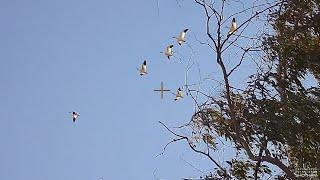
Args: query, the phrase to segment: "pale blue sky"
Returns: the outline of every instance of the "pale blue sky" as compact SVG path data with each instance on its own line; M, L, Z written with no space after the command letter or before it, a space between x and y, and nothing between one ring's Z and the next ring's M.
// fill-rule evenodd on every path
M177 35L183 28L190 28L189 35L190 42L198 46L193 35L204 33L201 8L190 1L181 1L181 8L174 0L159 0L159 15L156 0L118 1L94 0L0 0L0 82L1 86L0 95L0 179L21 180L96 180L97 178L125 180L129 179L144 180L154 179L153 174L155 170L158 178L172 180L188 176L199 176L200 172L188 165L185 160L207 172L211 167L204 158L191 152L183 142L170 146L164 156L155 158L170 139L170 134L156 122L160 120L173 126L188 121L193 113L193 104L191 99L185 98L179 102L173 102L172 94L166 94L164 101L152 90L160 86L160 82L164 81L166 86L174 91L184 83L184 74L185 64L175 60L170 62L160 53L167 44L175 42L171 37ZM220 71L214 70L217 66L210 58L211 53L197 56L202 70L213 75ZM141 79L136 69L144 59L148 60L149 74ZM81 114L78 121L74 124L67 113L74 110ZM188 50L186 46L177 50L180 55L187 57Z

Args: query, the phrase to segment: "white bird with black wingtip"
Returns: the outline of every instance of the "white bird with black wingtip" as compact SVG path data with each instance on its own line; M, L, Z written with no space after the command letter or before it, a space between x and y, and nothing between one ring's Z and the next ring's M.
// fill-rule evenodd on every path
M168 45L170 46L167 46L165 50L164 54L170 61L170 57L173 56L173 45Z
M237 28L237 26L235 18L233 18L232 23L230 29L228 33L228 35L232 35L236 30Z
M185 29L181 32L180 33L178 37L172 37L174 38L178 41L177 42L180 46L185 42L187 42L185 40L186 34L189 29Z
M71 112L72 116L72 118L73 122L77 121L76 120L80 115L78 112L75 111Z
M174 100L176 101L182 98L183 98L183 92L180 87L179 89L178 87L177 93L175 95L175 99Z
M145 75L146 73L147 75L147 62L145 59L144 62L142 64L140 69L139 70L141 76Z

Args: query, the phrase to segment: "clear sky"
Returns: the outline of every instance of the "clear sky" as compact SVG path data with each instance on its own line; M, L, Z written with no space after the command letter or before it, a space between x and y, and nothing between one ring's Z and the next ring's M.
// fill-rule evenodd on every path
M184 177L196 177L202 174L187 163L189 163L207 172L213 167L204 158L190 151L184 142L169 146L164 156L156 157L172 136L156 122L163 121L172 126L187 122L193 113L193 104L191 99L185 98L181 101L174 103L172 94L166 94L163 100L152 90L160 86L160 82L164 81L166 87L174 91L184 83L185 62L180 62L177 58L170 62L159 52L164 50L165 46L175 41L171 38L185 28L189 28L190 43L196 43L194 34L204 33L201 9L191 1L181 1L180 5L174 0L159 0L159 10L156 0L117 1L99 0L0 0L0 7L0 129L0 179L16 180L95 180L99 178L123 180L133 179L140 180L149 180L155 177L172 180ZM215 74L217 65L208 58L199 56L203 72L209 69L208 74ZM137 69L144 59L148 60L149 75L140 78ZM81 115L77 122L73 123L70 117L69 111L78 111ZM178 57L188 57L185 45L177 50Z

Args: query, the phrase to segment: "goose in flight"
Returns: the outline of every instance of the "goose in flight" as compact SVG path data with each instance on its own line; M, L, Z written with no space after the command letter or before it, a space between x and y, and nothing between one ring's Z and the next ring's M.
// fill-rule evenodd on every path
M180 87L179 89L178 87L177 93L175 95L175 99L174 100L176 101L182 98L183 98L183 92Z
M228 33L228 35L231 35L236 31L237 27L235 18L233 18L232 23L230 29Z
M176 42L181 46L185 41L186 43L185 38L186 34L189 29L185 29L181 32L180 33L178 37L172 37L174 38L178 41Z
M173 56L173 45L168 45L170 46L167 46L165 50L164 54L170 61L170 57Z
M73 111L72 113L71 111L72 117L73 122L77 121L75 120L81 115L77 112Z
M141 66L141 68L139 70L141 76L145 75L146 73L147 75L147 61L145 60Z

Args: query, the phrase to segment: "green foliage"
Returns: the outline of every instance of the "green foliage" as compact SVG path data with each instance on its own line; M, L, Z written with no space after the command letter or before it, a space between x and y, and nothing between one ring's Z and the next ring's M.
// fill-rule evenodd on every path
M287 78L294 80L299 77L302 77L308 71L312 72L319 80L320 76L320 4L319 0L287 0L280 9L270 14L270 22L276 31L276 34L268 38L265 42L266 50L271 52L271 56L274 61L278 61L280 67L283 71L287 71Z
M281 108L281 118L276 122L285 122L277 124L283 127L286 127L287 131L279 131L274 139L290 146L290 157L292 161L306 164L312 167L319 167L320 163L320 157L319 153L320 147L320 92L319 88L312 88L306 89L303 85L303 80L306 73L310 72L320 81L320 0L287 0L281 9L272 13L270 21L276 31L276 34L266 39L265 44L265 48L270 54L271 60L277 62L277 72L273 77L276 83L272 86L281 90L281 100L279 101Z
M232 162L231 173L235 178L240 179L247 179L251 177L249 176L248 175L248 171L251 169L249 168L253 165L249 162L251 161L241 161L233 160Z

